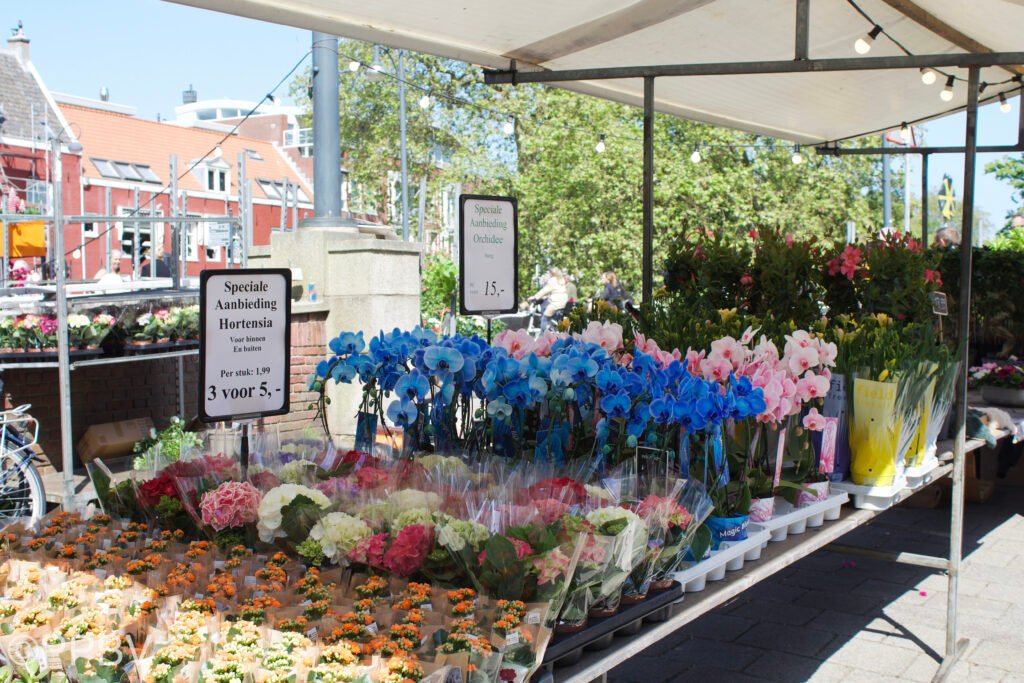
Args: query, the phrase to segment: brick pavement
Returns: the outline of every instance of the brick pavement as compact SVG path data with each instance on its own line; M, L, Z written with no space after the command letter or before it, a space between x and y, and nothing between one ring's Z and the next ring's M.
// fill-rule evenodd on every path
M769 681L861 682L896 681L930 681L939 668L945 640L946 578L944 573L821 550L786 569L613 670L608 679L613 683ZM968 504L965 518L964 563L959 602L959 636L971 641L947 681L1024 681L1024 488L999 487L994 498L985 504ZM890 511L844 538L841 542L880 549L944 555L948 547L949 507L932 510L901 507Z

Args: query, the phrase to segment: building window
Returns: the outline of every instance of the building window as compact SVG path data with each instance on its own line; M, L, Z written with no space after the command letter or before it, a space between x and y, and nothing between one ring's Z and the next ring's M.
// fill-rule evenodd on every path
M87 222L82 224L83 234L86 236L97 236L98 232L98 228L96 223L92 222Z
M194 222L189 222L182 225L182 247L187 261L197 262L199 257L198 234L198 224ZM201 216L189 214L189 218L198 218Z
M121 178L132 181L142 181L142 175L129 163L116 161L112 163L118 172Z
M111 162L105 160L92 158L93 164L102 177L119 179L120 175Z
M227 171L218 169L211 168L207 170L207 190L218 192L227 192Z
M159 184L161 181L159 177L153 172L150 166L141 164L133 164L134 168L142 177L145 182L155 183Z
M49 203L50 188L50 184L44 181L36 180L30 180L26 182L25 199L26 204L30 206L41 207L45 206Z
M163 235L163 225L159 223L142 222L136 223L130 221L130 216L163 216L162 210L139 209L137 213L131 207L118 207L118 215L125 217L125 220L118 224L118 233L123 257L130 261L134 261L134 256L137 250L141 261L143 243L151 243L155 231L159 237Z
M280 200L282 195L279 189L280 183L275 183L274 181L259 179L257 182L267 198L275 200Z

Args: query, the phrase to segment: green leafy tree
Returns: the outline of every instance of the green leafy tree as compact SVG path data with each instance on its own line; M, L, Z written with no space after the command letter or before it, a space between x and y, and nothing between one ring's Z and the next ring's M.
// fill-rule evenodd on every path
M1009 227L1013 217L1024 208L1024 153L1017 157L1008 156L988 163L984 172L994 174L997 179L1010 183L1014 190L1012 198L1018 205L1017 209L1012 209L1007 213L1005 225Z

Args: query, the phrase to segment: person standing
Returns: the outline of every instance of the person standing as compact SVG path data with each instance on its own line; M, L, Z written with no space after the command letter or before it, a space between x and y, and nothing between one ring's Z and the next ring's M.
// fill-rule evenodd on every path
M552 267L548 272L548 280L541 289L527 300L532 302L537 301L543 301L543 307L541 322L541 332L546 331L552 321L563 312L569 300L567 284L567 280L563 272L558 267Z

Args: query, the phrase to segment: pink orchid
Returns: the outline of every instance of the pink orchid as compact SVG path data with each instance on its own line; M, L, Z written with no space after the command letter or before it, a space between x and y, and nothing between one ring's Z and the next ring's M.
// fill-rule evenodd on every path
M507 330L507 329L497 335L494 339L493 345L505 349L511 357L518 360L522 358L535 350L536 345L534 340L526 329L514 330Z
M830 383L828 378L810 372L800 379L796 386L797 388L797 395L801 402L805 403L816 398L823 398L828 392Z
M811 408L807 415L803 417L802 424L804 428L813 431L819 431L823 430L826 424L826 420L823 416L819 414L816 408Z
M626 353L621 356L619 360L619 364L624 367L628 367L632 364L633 358L633 354Z
M701 371L701 364L705 357L705 353L702 349L699 353L692 348L688 348L685 358L688 371L694 375L699 375Z
M733 369L731 363L726 359L709 356L709 357L700 362L700 370L705 379L722 382L728 380L729 376Z
M651 355L656 355L660 348L656 341L652 339L648 339L642 334L637 333L635 337L634 343L636 351Z
M773 341L769 340L766 336L762 335L760 342L754 349L754 356L764 362L778 362L780 359L779 351Z
M729 361L734 367L739 365L743 361L746 349L730 335L711 342L711 352L710 357L717 357Z
M822 366L834 366L838 351L836 343L819 341L817 349L819 354L819 360Z
M549 357L551 354L551 349L554 343L560 339L565 338L567 335L550 331L546 331L539 336L534 342L533 353L539 357Z
M623 330L621 325L615 323L592 321L584 331L583 333L575 336L585 342L597 344L607 352L612 353L622 348L623 344Z
M805 347L797 350L792 355L788 356L787 365L791 373L794 377L798 377L808 370L819 365L819 355L817 349L810 347Z
M760 328L755 329L750 326L748 326L741 336L739 343L743 345L749 345L753 340L760 329Z

